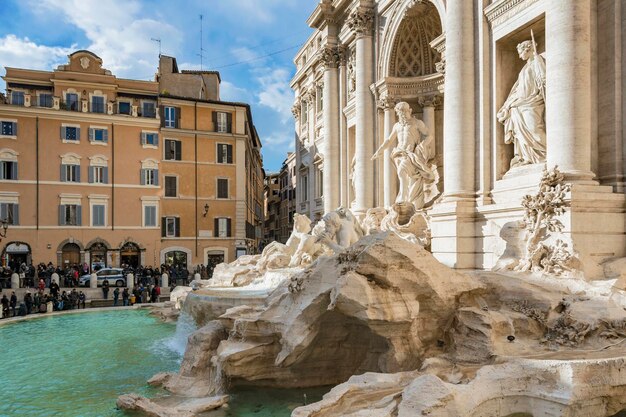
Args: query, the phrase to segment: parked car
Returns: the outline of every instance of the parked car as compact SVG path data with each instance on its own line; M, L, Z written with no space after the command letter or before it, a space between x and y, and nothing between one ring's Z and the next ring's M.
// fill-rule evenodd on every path
M121 268L104 268L96 272L98 284L99 288L101 286L104 280L108 280L110 286L122 287L126 286L126 279ZM91 274L87 274L80 277L79 282L79 286L90 287Z

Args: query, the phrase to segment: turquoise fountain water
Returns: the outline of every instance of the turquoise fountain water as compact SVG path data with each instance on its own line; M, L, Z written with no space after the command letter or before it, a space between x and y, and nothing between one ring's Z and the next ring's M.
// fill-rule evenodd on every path
M182 357L186 337L192 329L184 322L176 328L148 315L146 310L116 310L44 317L0 326L0 417L120 417L126 415L115 408L115 401L120 394L134 392L151 398L163 394L162 390L149 387L145 381L158 372L177 371ZM318 400L329 388L300 390L240 389L231 393L231 402L228 408L204 415L214 417L247 417L252 416L275 417L287 417L295 407L303 404L305 393L309 402Z

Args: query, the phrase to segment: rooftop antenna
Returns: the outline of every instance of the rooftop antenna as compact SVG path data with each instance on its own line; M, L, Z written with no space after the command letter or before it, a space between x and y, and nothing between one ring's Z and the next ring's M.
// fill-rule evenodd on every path
M159 57L161 57L161 39L159 38L151 38L151 40L158 43L159 45Z
M200 69L202 72L203 68L203 51L204 53L203 44L203 15L201 14L199 15L200 21L200 52L198 55L200 58Z

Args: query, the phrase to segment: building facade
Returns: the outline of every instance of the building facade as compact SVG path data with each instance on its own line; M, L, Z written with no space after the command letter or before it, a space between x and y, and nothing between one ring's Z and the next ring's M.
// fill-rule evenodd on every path
M626 65L623 61L626 7L611 0L482 0L477 2L432 0L321 0L306 23L316 30L295 57L297 71L291 83L297 97L293 109L296 122L296 158L298 181L297 211L314 218L341 205L362 216L370 207L389 207L395 200L398 187L395 167L389 152L373 161L374 152L392 132L396 119L394 104L407 101L416 117L423 121L434 140L434 163L437 167L439 198L427 210L431 220L433 254L445 264L459 268L492 268L522 232L516 224L522 217L521 196L535 192L543 169L557 166L573 186L568 209L563 217L564 235L583 262L586 274L599 276L603 259L626 256L626 225L624 202L626 156L623 94L626 89ZM499 113L526 64L518 46L528 40L535 62L546 62L542 83L546 148L542 162L514 167L519 148L507 141Z
M2 244L2 263L51 262L62 265L86 263L93 266L156 265L163 263L181 263L189 267L207 262L209 254L221 255L226 260L233 260L239 250L254 251L258 239L245 237L246 222L255 223L254 203L261 200L259 140L247 104L219 102L219 74L191 75L207 94L216 96L215 100L178 99L162 92L159 82L119 79L102 67L102 60L89 51L77 51L69 56L69 63L51 71L6 68L7 95L0 105L0 217L9 221L9 234ZM206 227L199 220L227 218L233 230L226 236L214 236L214 227ZM215 132L212 116L217 109L231 115L224 119L233 126L226 132ZM218 198L216 189L219 176L228 177L225 197ZM226 145L224 165L217 165L218 141ZM186 94L184 88L171 83L166 86L177 93ZM257 169L249 182L246 168ZM185 88L195 87L191 81L181 80ZM206 203L210 212L203 212Z
M264 226L264 246L265 246L274 241L280 241L280 230L279 226L280 218L280 209L281 203L280 196L279 173L267 173L264 182L264 213L265 217Z
M288 152L287 157L284 161L278 173L272 173L267 175L265 181L265 246L275 240L281 243L286 243L292 233L293 227L293 217L296 211L296 178L295 171L296 169L294 152Z

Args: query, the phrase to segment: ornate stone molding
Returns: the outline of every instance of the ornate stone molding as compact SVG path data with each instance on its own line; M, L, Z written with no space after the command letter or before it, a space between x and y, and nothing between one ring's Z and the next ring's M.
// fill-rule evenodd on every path
M437 94L433 95L431 95L420 97L418 100L420 106L425 107L434 107L436 108L441 106L443 102L442 96Z
M444 75L445 75L446 63L446 62L445 58L442 58L442 60L438 62L435 63L435 68L437 72L438 73Z
M337 51L339 55L339 65L341 66L345 66L349 58L350 53L348 47L344 45L338 45L337 47Z
M356 10L351 13L347 23L350 29L354 31L357 37L362 36L368 36L372 34L373 25L374 19L374 12L372 8L367 7L359 6Z
M492 26L496 26L500 25L508 20L513 16L518 14L522 11L538 1L539 0L499 0L485 8L484 13L487 19Z
M341 53L338 46L333 45L329 45L327 44L321 48L321 49L318 53L318 58L320 62L321 62L325 69L336 69L339 65L342 58Z
M301 104L300 100L297 100L294 104L291 109L293 115L296 120L298 120L300 116L301 112Z
M377 107L380 109L384 110L393 109L397 102L396 98L386 93L383 93L377 101Z
M444 78L441 74L437 74L424 77L418 77L410 79L388 77L385 81L388 94L394 97L404 98L417 97L439 94L440 92L440 87L443 86Z

